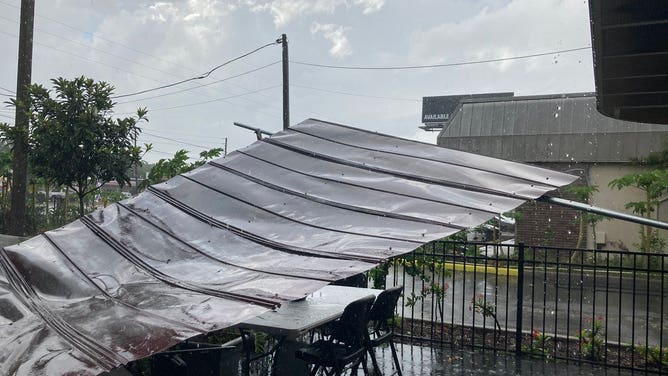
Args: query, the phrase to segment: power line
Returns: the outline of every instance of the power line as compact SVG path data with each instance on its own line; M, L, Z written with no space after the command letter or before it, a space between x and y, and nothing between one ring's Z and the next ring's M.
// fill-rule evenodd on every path
M556 54L572 52L591 49L591 47L579 47L581 48L576 48L526 55L503 58L470 61L442 64L403 66L345 66L321 64L299 61L290 60L290 63L301 65L324 68L347 70L403 70L420 69L446 67L460 66L481 64L514 60L544 56Z
M152 145L158 145L171 147L172 146L176 146L180 148L188 147L189 148L195 148L196 151L203 150L207 150L211 148L206 148L192 145L188 146L183 146L186 145L182 142L174 142L163 140L154 139L153 136L142 135L138 141L140 141L143 143L148 143ZM142 137L150 137L150 139L146 139Z
M293 87L301 88L329 93L358 97L359 97L388 100L405 101L417 102L421 102L419 99L411 98L391 97L379 96L363 94L348 92L325 89L308 86L304 85L296 84L289 84Z
M144 76L140 74L135 73L113 65L102 62L79 55L72 53L68 51L51 46L47 44L36 41L33 43L44 47L50 49L84 60L120 71L139 77L152 81L161 83L161 81L156 79ZM3 34L14 38L18 38L17 35L0 30L0 34Z
M53 18L39 14L37 14L37 17L44 19L89 36L92 38L96 38L107 42L113 44L118 45L129 50L170 64L179 66L187 69L192 71L192 69L173 61L159 57L125 44L102 36L86 30L77 27L63 22ZM13 4L8 3L4 1L0 1L0 3L13 8L20 9L19 7Z
M172 137L184 137L187 139L200 139L207 140L211 141L211 139L224 141L225 137L220 137L205 135L174 131L165 129L158 130L162 133L174 134ZM210 125L217 126L219 125L213 124L207 124ZM149 129L152 131L153 129Z
M169 84L153 88L131 93L114 96L110 97L114 99L132 96L142 94L149 92L163 89L171 87L188 82L202 79L207 78L210 74L219 69L231 63L241 59L259 51L267 47L278 44L276 41L272 41L272 42L256 48L253 50L229 60L221 64L198 76L179 81Z
M272 89L278 87L282 86L281 84L277 84L257 90L239 94L210 100L206 101L198 102L187 104L160 108L152 109L151 112L176 109L193 106L199 105L206 104L219 101L224 101L230 99L236 98ZM133 114L133 112L127 112L123 113L116 114L119 115L126 115Z
M143 131L142 134L143 134L161 139L163 139L171 141L176 142L180 144L201 148L207 150L213 149L214 147L200 145L186 142L176 139L162 136L154 134L149 132Z
M269 67L277 64L282 61L278 60L260 67L238 74L221 79L215 81L210 83L204 84L200 84L192 87L179 90L154 96L146 97L132 101L119 102L115 104L124 104L153 99L163 97L180 93L192 90L199 88L213 85L249 74ZM248 89L243 88L247 91Z
M154 55L119 42L91 32L71 25L55 19L39 14L37 16L63 26L67 28L84 34L97 39L105 41L109 43L117 45L140 54L146 56L162 61L166 63L184 68L192 72L196 72L196 70L191 67ZM251 100L251 98L241 97L243 100L264 106L267 104ZM10 4L4 1L0 1L1 4L18 9L20 8L12 4ZM229 83L231 85L242 89L248 91L249 89L241 85ZM98 62L93 60L81 57L79 58L94 62ZM147 78L140 75L129 72L128 73L144 78ZM123 69L111 66L112 68L124 71ZM68 52L56 49L58 51L67 53ZM148 78L153 81L160 82L160 81Z
M80 59L95 63L139 77L159 83L163 83L166 81L163 81L148 77L124 69L113 65L72 53L68 51L57 48L44 43L36 42L34 43L56 51L71 55ZM133 63L148 67L147 65L130 60L101 50L90 47L90 49L97 50L99 51ZM149 67L154 70L173 76L173 73L155 68ZM88 47L87 45L67 38L62 39ZM14 37L18 36L2 31L0 33ZM198 87L194 87L184 90L190 90ZM239 75L243 75L252 72L247 72ZM130 102L123 102L117 104L128 103L132 103ZM205 96L210 98L210 96L206 95ZM10 96L5 94L4 94L4 96ZM220 80L221 82L226 80Z
M174 75L173 73L139 62L127 58L92 46L88 44L54 33L48 31L40 28L35 28L40 32L66 41L72 43L77 44L86 48L90 50L97 51L110 56L150 69L165 74ZM2 19L14 23L18 23L18 22L9 18L0 15L0 19Z
M16 94L15 91L5 88L1 86L0 85L0 89L1 89L12 94Z

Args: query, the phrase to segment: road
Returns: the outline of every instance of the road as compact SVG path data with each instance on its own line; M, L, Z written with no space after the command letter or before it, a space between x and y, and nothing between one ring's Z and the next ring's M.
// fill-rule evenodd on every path
M525 269L522 309L523 314L522 329L528 332L536 329L549 335L570 336L577 337L582 328L591 328L591 320L601 316L603 334L608 342L649 346L668 345L668 282L638 274L634 279L632 275L622 277L617 273L606 274L598 271L596 275L578 270L568 274L566 270L537 270ZM433 275L439 286L447 285L442 320L447 323L482 326L492 328L494 322L489 319L484 320L482 314L474 312L471 302L472 297L496 307L496 315L502 329L516 330L518 277L488 275L486 281L483 273L455 271L448 276ZM437 307L433 302L432 295L428 294L416 304L415 308L403 306L403 316L427 320L433 317L440 321L441 316ZM397 267L396 278L391 270L387 280L388 285L403 284L406 289L405 296L410 296L412 290L418 296L423 288L422 281L403 274L401 267Z

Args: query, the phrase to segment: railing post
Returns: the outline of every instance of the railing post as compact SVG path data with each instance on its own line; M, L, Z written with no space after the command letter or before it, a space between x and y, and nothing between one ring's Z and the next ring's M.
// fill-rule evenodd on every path
M517 300L516 304L517 306L516 321L515 344L515 349L516 355L520 355L522 351L521 347L522 343L522 333L523 311L523 300L524 278L524 259L525 257L524 250L525 252L524 243L520 242L518 252L518 270L517 293Z

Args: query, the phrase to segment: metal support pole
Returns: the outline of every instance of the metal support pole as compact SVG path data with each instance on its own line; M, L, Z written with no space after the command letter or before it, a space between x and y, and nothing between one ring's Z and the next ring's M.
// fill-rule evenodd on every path
M602 215L608 217L619 219L652 227L663 229L668 229L668 223L623 213L578 202L555 197L543 196L537 199L537 201L545 202L545 203L568 207L583 211Z
M290 124L289 103L289 69L288 46L287 38L286 34L282 34L280 41L282 46L282 70L283 78L282 76L283 84L283 130L287 130Z
M232 123L236 126L247 129L253 131L256 135L258 140L261 140L263 134L270 136L274 134L273 133L259 128L249 126L241 123L236 122Z
M522 351L522 334L523 312L523 298L524 278L525 244L520 241L518 251L518 273L517 292L516 307L517 311L516 316L515 348L516 355L520 355Z

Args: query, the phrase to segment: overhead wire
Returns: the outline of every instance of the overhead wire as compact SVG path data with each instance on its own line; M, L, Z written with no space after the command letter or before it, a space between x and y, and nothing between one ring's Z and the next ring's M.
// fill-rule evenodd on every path
M189 145L185 145L181 142L174 142L162 140L154 139L153 138L147 139L141 137L152 137L145 135L140 137L139 141L145 144L158 145L168 147L176 147L179 149L193 149L196 151L207 150L212 148L206 148L198 146Z
M370 95L357 93L348 92L318 88L310 86L298 84L290 84L291 87L303 88L306 89L323 92L350 96L359 97L378 99L389 100L402 101L421 102L421 100L414 98L391 97L383 96Z
M92 32L77 27L58 20L41 14L36 12L37 17L47 20L65 27L78 32L82 33L92 38L96 38L104 41L109 43L117 45L137 53L168 63L173 65L180 66L186 69L193 70L190 68L173 61L154 55L120 42L113 40ZM0 4L3 4L10 7L20 10L20 6L19 6L0 0Z
M161 139L172 141L181 144L196 147L208 150L214 148L214 147L200 145L187 142L172 138L158 135L149 132L143 131L142 130L142 134Z
M4 87L0 86L0 89L15 95L16 93L15 91L8 89Z
M82 46L90 50L99 52L119 59L128 62L165 74L174 75L173 73L130 59L104 50L76 40L39 28L34 28L41 33L55 37L66 41L72 43ZM17 21L0 15L0 19L6 20L6 21L18 24L20 23Z
M219 101L223 101L248 95L268 90L282 86L281 84L278 84L267 87L244 93L214 99L205 101L181 105L166 107L151 109L151 112L169 110L200 105L211 103ZM119 115L126 115L133 114L133 112L126 112L122 113L117 114Z
M63 50L40 42L34 41L35 44L60 52L91 62L98 64L149 80L157 82L165 82L159 80L144 76L115 66L92 59ZM236 94L227 97L214 99L212 100L194 104L193 105L213 102L228 99L240 97L247 95L257 93L268 89L267 88L259 90L249 91L244 93ZM215 70L242 57L244 55L241 56L226 62L214 68L205 74L209 74ZM188 79L175 83L162 86L166 88L180 83L184 83L194 79ZM0 30L0 34L4 34L13 37L18 38L17 35ZM261 47L262 48L275 44L275 42L273 42ZM110 98L117 98L129 95L122 95L120 96L113 96ZM154 89L150 89L142 92L154 91ZM151 111L162 110L164 109L154 109ZM264 67L261 67L256 70L262 69ZM275 64L274 62L268 66ZM122 102L126 104L130 102ZM6 96L10 96L5 94L4 94ZM248 72L247 74L252 72Z
M135 48L126 44L107 38L96 33L91 32L52 18L36 13L37 17L42 18L89 36L109 43L114 44L135 52L164 62L173 65L181 67L193 72L197 72L193 68L146 52ZM267 104L251 100L250 98L242 97L240 99L264 106ZM20 7L0 0L0 3L20 10ZM241 85L230 83L227 84L235 86L243 90L249 91L251 90ZM96 61L90 59L84 58L86 60L96 62ZM114 67L116 69L124 71L122 68ZM56 50L67 53L68 52L57 49ZM154 81L161 82L154 79L150 79ZM137 76L147 78L140 75ZM138 74L130 73L136 75Z
M180 93L196 89L213 85L223 82L246 75L272 66L277 64L282 61L278 60L260 67L253 69L234 75L223 78L210 83L205 84L201 84L191 87L171 92L153 96L146 97L135 100L130 101L118 102L117 104L121 104L134 103L141 100L141 101L159 98Z
M424 65L394 66L354 66L334 65L314 63L294 60L290 60L290 63L300 65L324 68L346 70L403 70L422 69L460 66L482 64L515 60L559 54L592 49L588 45L587 47L583 47L568 49L532 54L517 56L502 58L468 61L451 63Z
M182 80L172 83L165 85L136 92L130 93L113 96L110 98L115 99L122 98L146 93L171 87L192 81L206 78L212 73L217 70L231 63L241 59L257 52L267 47L278 44L277 40L270 43L268 43L236 57L226 61L218 65L206 72L198 76Z
M172 134L172 137L184 137L187 139L198 139L209 140L209 141L213 140L217 140L224 141L225 137L219 137L207 135L189 133L187 132L181 132L165 129L159 129L160 133L165 133ZM150 132L156 129L149 129ZM218 126L220 125L211 124L210 125ZM144 130L148 128L143 128Z
M163 82L157 79L148 77L131 71L126 70L122 68L109 64L70 52L66 50L60 49L38 41L33 41L34 44L66 54L84 60L110 68L127 73L131 75L139 77L148 80L160 83ZM0 30L0 34L3 34L14 38L18 38L18 35Z
M173 73L138 62L103 50L57 34L38 28L36 29L41 32L82 46L120 59L125 61L145 67L161 73L174 76ZM65 53L81 59L99 64L130 74L146 79L157 82L165 82L159 80L141 75L113 65L105 63L79 55L39 42L34 43L63 53ZM245 75L278 63L278 61L256 69L234 76L219 80L215 83L223 82L230 79ZM207 76L217 69L231 62L230 61L214 68L201 76ZM200 85L190 88L183 89L182 91L192 90L207 85ZM0 31L0 33L14 37L19 37L7 32ZM0 18L11 22L18 23L6 17L0 16ZM192 80L196 78L190 78L181 81L180 83L184 83ZM112 96L112 98L118 98L129 95L121 95L119 96ZM172 83L164 87L174 86ZM117 104L129 103L131 102L123 102ZM269 44L267 45L275 44L275 42Z

